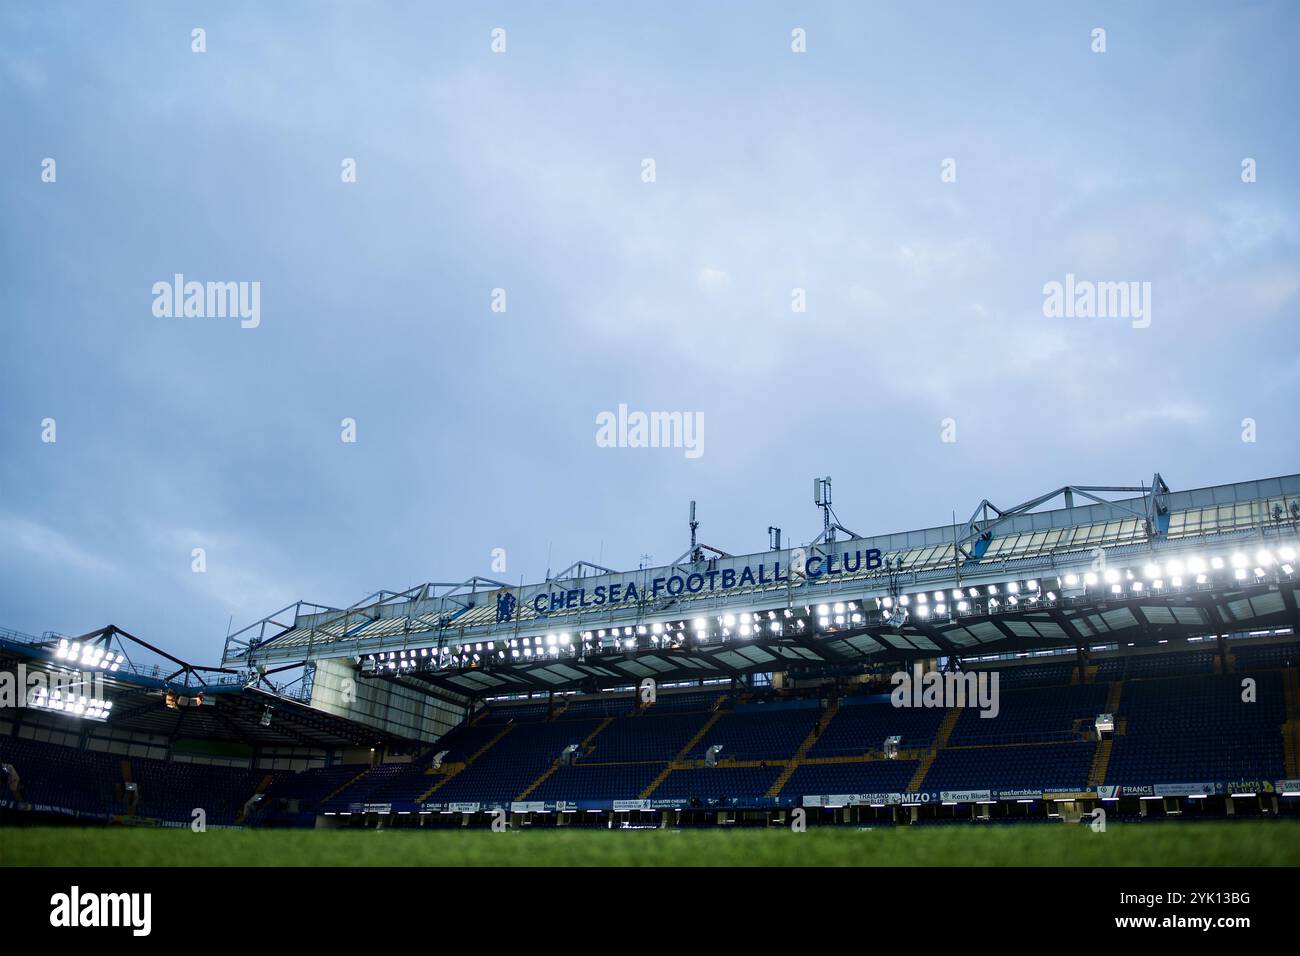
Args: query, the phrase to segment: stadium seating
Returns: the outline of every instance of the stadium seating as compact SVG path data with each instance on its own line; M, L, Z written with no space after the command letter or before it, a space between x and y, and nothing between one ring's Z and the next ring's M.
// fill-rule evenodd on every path
M949 739L950 746L962 746L979 744L1066 741L1077 739L1076 722L1084 720L1090 729L1096 716L1105 711L1109 687L1105 684L1081 684L1042 688L1032 687L999 691L999 708L996 718L984 718L978 709L963 709Z
M195 809L203 809L207 825L233 825L266 773L227 767L132 758L131 763L133 776L139 787L139 796L136 812L137 816L176 822L191 822Z
M1027 744L1007 746L941 749L925 778L925 788L931 791L977 789L1038 789L1064 791L1078 791L1086 788L1096 744L1091 742Z
M708 749L716 745L722 745L722 756L739 760L777 759L791 756L813 729L822 714L816 706L785 706L778 704L759 704L755 705L740 705L734 710L723 714L694 747L690 755L702 759Z
M702 803L750 798L764 794L775 782L783 768L778 765L765 767L731 767L697 768L672 771L655 792L655 797L662 799L697 800Z
M585 799L592 800L618 800L635 799L650 785L665 767L665 762L578 765L558 768L529 795L529 800L546 801Z
M120 757L47 744L16 737L0 737L0 760L15 766L19 773L22 798L28 802L91 814L111 814L124 812L125 802L122 790L123 780Z
M1124 720L1123 733L1116 735L1106 783L1136 785L1155 783L1279 779L1285 772L1283 741L1279 731L1286 717L1282 677L1278 671L1255 672L1257 698L1254 704L1242 701L1241 675L1229 674L1126 682L1119 714Z
M0 759L18 768L23 802L103 817L130 813L125 782L139 785L133 813L143 818L188 825L194 808L204 808L209 825L310 825L319 813L347 813L359 804L414 811L420 804L649 799L707 806L725 803L798 802L806 795L994 790L1086 790L1101 784L1125 787L1167 783L1272 781L1287 776L1297 748L1282 727L1296 727L1298 643L1260 645L1234 641L1226 672L1214 649L1103 657L1081 675L1073 659L1017 663L1000 671L999 715L990 721L971 708L898 708L881 692L823 700L756 691L749 695L705 689L663 693L644 708L634 696L493 703L408 762L338 765L291 773L122 756L0 735ZM1115 734L1102 744L1095 738L1094 717L1114 711ZM881 749L888 736L900 736L900 759L885 759ZM1256 680L1256 702L1241 700L1244 676ZM574 764L558 766L563 749L576 745ZM720 765L705 767L706 753L720 745ZM263 798L248 817L244 809L259 792Z
M783 788L783 792L792 795L819 794L893 793L906 790L920 763L914 760L874 760L866 762L846 763L805 764L797 768Z
M507 733L464 771L448 780L437 792L439 801L508 802L521 796L557 759L562 751L570 744L580 744L603 723L599 718L549 721L516 721Z
M589 762L648 761L668 761L675 757L704 725L709 715L701 713L684 713L628 718L614 721L595 738L592 751L588 758Z
M904 749L930 747L946 712L942 709L926 708L895 708L886 696L867 698L848 698L842 701L837 713L824 728L808 752L808 757L825 757L863 754L869 751L880 751L887 736L901 736L900 746Z

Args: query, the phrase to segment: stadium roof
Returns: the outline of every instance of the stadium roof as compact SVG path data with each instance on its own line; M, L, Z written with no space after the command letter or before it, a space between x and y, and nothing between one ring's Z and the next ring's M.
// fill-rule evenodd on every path
M623 686L651 676L662 682L733 676L760 671L836 669L907 657L980 654L1116 643L1142 644L1241 630L1296 626L1294 550L1300 542L1300 474L1175 492L1158 475L1140 486L1064 486L1005 509L983 499L965 523L861 538L834 524L807 545L741 556L695 549L670 566L619 573L581 562L544 583L520 588L477 576L459 584L430 583L402 592L378 592L345 609L298 602L229 638L223 663L241 667L285 666L322 658L354 657L366 673L426 689L479 697L511 692Z
M112 703L106 715L117 729L167 737L235 741L255 747L303 747L326 750L380 746L402 749L418 746L411 740L308 706L311 686L278 687L262 677L244 675L224 669L189 664L112 625L75 638L51 633L38 637L0 629L0 668L9 673L41 671L46 688L54 685L49 676L93 673L103 679L103 697ZM45 705L39 709L81 717L68 708Z

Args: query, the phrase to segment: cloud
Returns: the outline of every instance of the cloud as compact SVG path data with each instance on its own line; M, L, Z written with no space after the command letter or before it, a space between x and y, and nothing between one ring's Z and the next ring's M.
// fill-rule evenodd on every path
M104 579L119 578L122 573L118 565L68 537L61 532L42 523L19 515L0 513L0 538L13 550L57 573Z

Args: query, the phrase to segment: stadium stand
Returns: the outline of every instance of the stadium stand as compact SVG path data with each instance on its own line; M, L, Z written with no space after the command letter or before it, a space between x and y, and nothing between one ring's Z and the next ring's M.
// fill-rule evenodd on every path
M1102 785L1125 788L1204 781L1273 781L1294 773L1300 692L1295 666L1300 644L1234 644L1226 663L1212 650L1102 656L1081 670L1075 660L1004 664L997 669L1001 690L997 719L982 718L976 708L898 708L879 691L820 696L702 690L664 693L650 706L629 697L491 703L411 760L337 764L295 772L101 753L11 733L0 736L0 761L17 768L21 801L101 818L133 817L187 825L195 808L204 808L209 825L312 825L319 816L420 810L424 802L486 804L651 800L693 807L762 805L764 801L796 805L807 795L972 791L1080 792ZM1101 713L1114 713L1115 733L1099 741L1093 721ZM1254 701L1243 700L1242 678L1255 680ZM721 745L718 766L705 766L705 755ZM885 753L885 738L899 737L897 753ZM559 759L569 746L576 748L571 766Z

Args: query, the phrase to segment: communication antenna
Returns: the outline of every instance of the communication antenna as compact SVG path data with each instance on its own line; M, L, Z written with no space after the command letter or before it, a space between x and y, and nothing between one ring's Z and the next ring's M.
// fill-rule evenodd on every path
M814 504L823 509L824 527L824 539L827 543L831 543L835 540L831 517L831 505L832 501L831 492L831 476L814 479Z
M703 553L697 544L697 530L699 526L699 522L696 518L696 501L691 499L689 511L690 545L691 561L695 563L703 561Z

